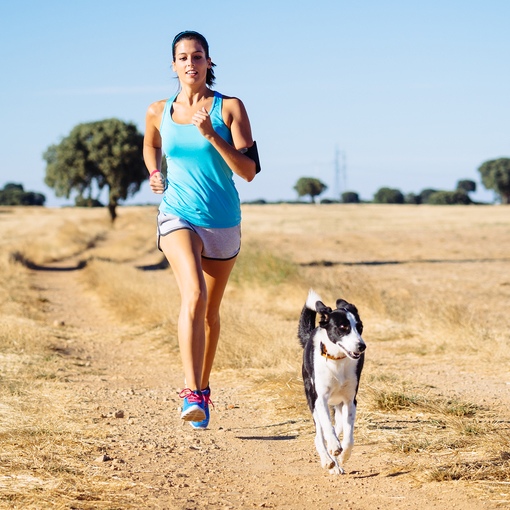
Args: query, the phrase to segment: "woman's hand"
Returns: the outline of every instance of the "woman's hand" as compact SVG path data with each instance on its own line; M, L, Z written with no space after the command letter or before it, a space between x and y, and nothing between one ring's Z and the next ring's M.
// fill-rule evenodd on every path
M192 124L194 124L202 135L207 138L215 134L210 117L205 107L203 107L195 113L192 118Z
M204 106L192 116L192 124L196 126L199 131L213 146L219 153L233 172L248 182L252 181L256 174L256 165L254 161L238 151L238 149L247 148L253 146L253 141L250 124L244 106L241 101L236 98L225 98L223 103L225 115L224 120L225 124L230 128L233 141L233 146L228 143L219 135L215 132L209 115Z
M166 188L166 185L165 180L161 172L156 172L150 177L149 182L150 187L152 192L156 194L163 194Z

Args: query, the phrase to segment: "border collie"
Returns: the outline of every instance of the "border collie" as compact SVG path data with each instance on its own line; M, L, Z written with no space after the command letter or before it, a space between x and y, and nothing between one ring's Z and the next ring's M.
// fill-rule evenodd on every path
M366 346L361 336L363 327L356 307L342 299L338 299L334 310L324 304L318 294L310 290L299 320L298 338L304 350L303 355L302 373L306 398L314 420L316 433L315 445L321 460L322 467L329 470L331 474L344 474L343 465L350 457L354 442L354 425L356 413L356 396L364 361L364 353ZM317 312L320 316L319 326L315 324ZM334 426L332 422L331 410L334 410ZM341 443L339 438L343 431L343 435Z

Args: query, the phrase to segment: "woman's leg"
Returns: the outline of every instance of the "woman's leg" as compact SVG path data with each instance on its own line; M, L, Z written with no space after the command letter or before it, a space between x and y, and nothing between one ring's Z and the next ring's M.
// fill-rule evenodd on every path
M169 262L174 274L181 296L181 306L178 323L178 337L186 384L191 390L201 389L205 347L205 318L207 298L207 288L202 269L202 242L196 233L188 229L180 229L160 238L160 246Z
M230 274L236 262L236 257L228 260L222 260L202 259L202 264L203 274L207 289L207 302L205 314L205 353L203 367L201 384L200 388L203 389L208 385L220 334L220 314L219 312L222 299Z

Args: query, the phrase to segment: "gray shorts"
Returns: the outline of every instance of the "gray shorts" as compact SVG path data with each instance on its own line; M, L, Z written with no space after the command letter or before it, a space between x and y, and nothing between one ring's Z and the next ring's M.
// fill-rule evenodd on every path
M241 236L241 225L228 228L208 228L196 226L183 219L171 214L164 213L160 211L157 218L157 246L160 251L160 237L168 234L177 230L186 229L193 231L199 236L203 244L202 257L210 259L225 260L234 258L240 252Z

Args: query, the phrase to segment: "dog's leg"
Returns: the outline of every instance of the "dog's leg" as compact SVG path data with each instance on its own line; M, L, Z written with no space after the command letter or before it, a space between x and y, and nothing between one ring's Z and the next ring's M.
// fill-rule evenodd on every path
M321 425L314 411L314 419L316 432L315 437L315 445L321 461L321 466L326 469L332 469L335 465L335 460L329 455L325 446L325 442Z
M323 430L323 435L326 441L328 453L332 456L335 457L341 453L342 449L341 443L336 435L331 419L330 411L327 398L318 398L316 404L316 408L321 426Z
M327 397L317 399L313 415L316 427L316 433L315 444L318 452L321 458L321 463L324 468L328 469L332 472L339 474L343 472L339 467L336 457L342 452L342 447L333 427L330 414Z
M332 457L328 452L326 447L326 443L323 434L323 430L321 425L317 417L316 413L314 413L314 419L316 428L315 443L316 448L321 460L321 464L324 469L328 469L331 474L343 474L344 472L342 468L339 465L336 457Z
M342 415L343 427L342 450L339 459L339 463L343 466L344 464L350 457L354 443L354 426L356 415L356 405L353 400L343 406Z
M334 407L335 431L336 435L339 439L341 435L343 430L343 413L342 411L343 407L343 403L342 403L335 406Z
M333 407L334 413L334 433L339 440L342 433L343 427L343 422L342 413L343 403L338 404ZM342 453L340 452L339 456L334 458L335 462L333 466L330 466L329 470L330 474L344 474L345 472L339 459L341 458Z

